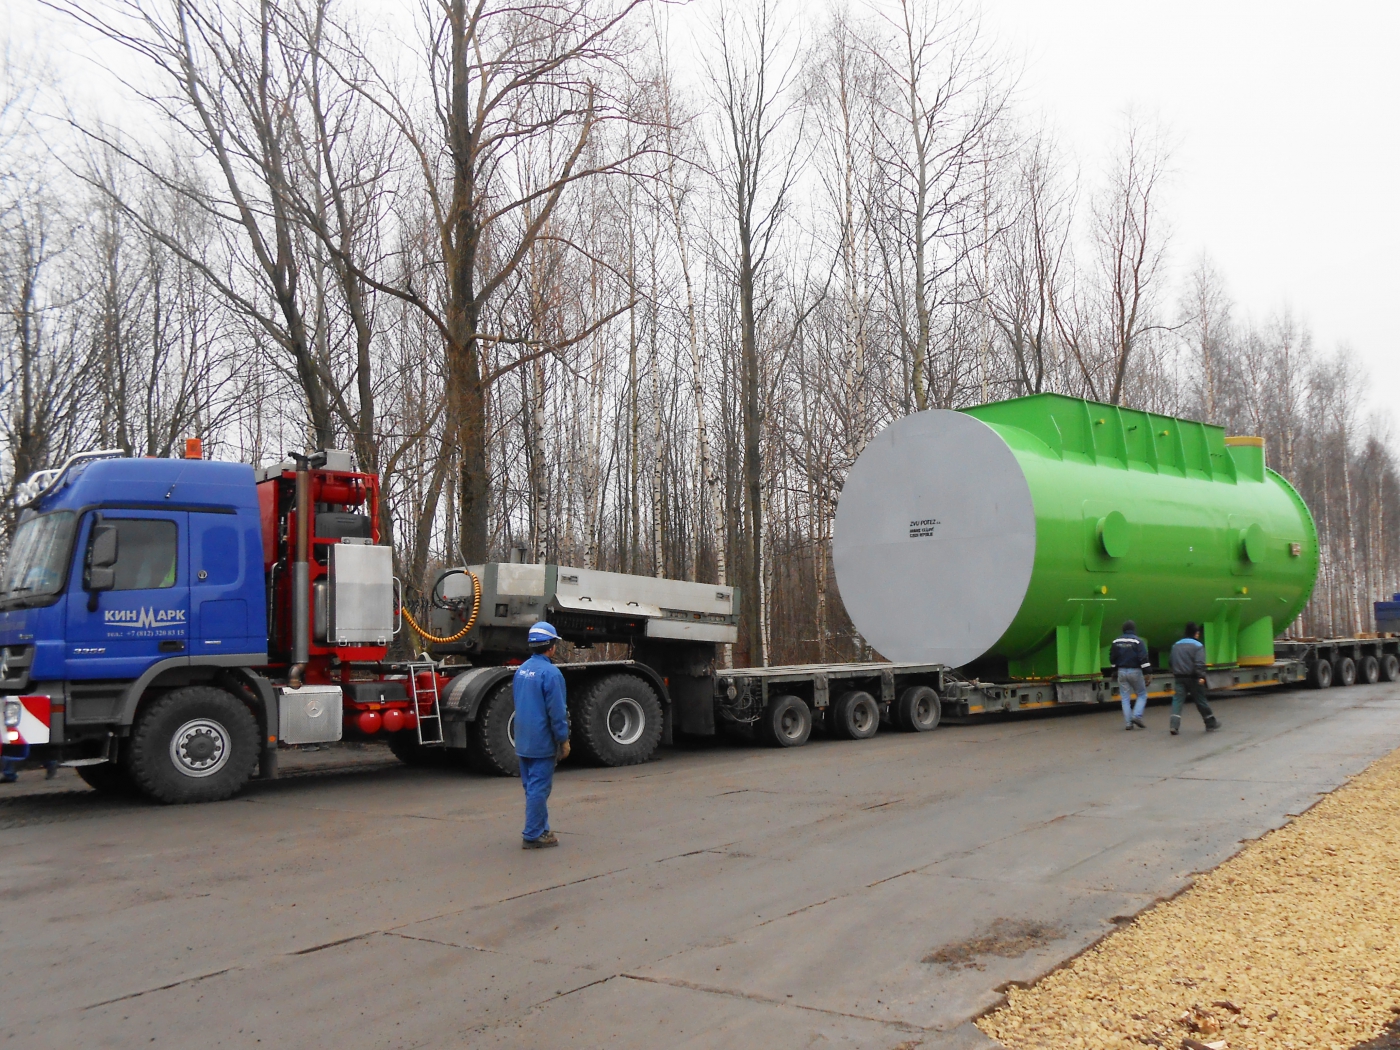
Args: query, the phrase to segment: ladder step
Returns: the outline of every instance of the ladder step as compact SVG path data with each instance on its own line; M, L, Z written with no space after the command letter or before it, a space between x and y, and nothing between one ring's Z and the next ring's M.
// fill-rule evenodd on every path
M409 674L409 688L413 702L418 743L425 746L445 746L445 739L441 717L439 689L435 663L425 662L412 662L407 665ZM420 687L419 674L429 674L430 687ZM422 706L431 702L430 713L423 713ZM428 727L425 733L425 723L431 723Z

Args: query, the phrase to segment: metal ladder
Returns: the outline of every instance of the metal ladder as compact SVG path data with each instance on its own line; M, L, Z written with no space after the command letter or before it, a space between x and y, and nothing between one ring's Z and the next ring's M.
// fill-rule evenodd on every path
M445 746L440 707L440 701L435 664L431 661L408 662L409 686L415 716L418 744L428 746ZM426 671L432 686L420 690L418 676ZM431 714L423 714L421 705L427 703L431 698Z

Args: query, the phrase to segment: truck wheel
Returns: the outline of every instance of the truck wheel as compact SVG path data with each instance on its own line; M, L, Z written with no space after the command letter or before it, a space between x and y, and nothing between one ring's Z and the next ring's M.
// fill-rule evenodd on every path
M653 687L638 676L626 673L609 675L588 683L575 709L574 725L571 736L577 749L590 761L600 765L612 767L641 763L650 759L659 744L662 731L662 706Z
M832 705L828 714L829 726L834 735L841 738L853 740L865 739L874 735L879 728L880 718L879 707L870 693L854 689L844 694Z
M127 768L133 780L146 795L165 803L217 802L233 795L246 784L257 764L259 731L255 718L243 703L222 689L208 686L193 686L176 689L149 706L137 719L130 739Z
M1335 663L1333 678L1334 683L1341 686L1351 686L1355 684L1357 672L1355 661L1350 657L1340 657Z
M1380 670L1381 678L1387 682L1394 682L1400 679L1400 657L1394 654L1384 654L1380 660Z
M98 792L116 797L132 797L140 794L139 789L123 766L112 761L100 764L75 767L82 780Z
M1368 655L1362 659L1359 670L1359 679L1366 684L1376 684L1380 679L1381 674L1380 663L1375 656Z
M416 730L401 730L389 735L388 742L391 753L403 763L416 768L442 768L449 764L446 749L441 746L429 747L419 742Z
M764 743L779 747L795 747L804 745L809 739L813 724L812 712L804 700L794 695L780 695L771 699L756 726L757 735Z
M1316 689L1325 689L1331 686L1333 678L1333 668L1331 662L1321 659L1314 659L1308 673L1308 684Z
M515 712L512 686L507 681L499 686L481 702L476 714L476 720L470 728L468 748L473 766L480 772L492 775L513 777L519 775L519 759L515 752L514 733Z
M941 718L941 703L935 690L927 686L914 686L903 691L899 697L895 706L895 716L898 727L907 731L922 732L936 728Z

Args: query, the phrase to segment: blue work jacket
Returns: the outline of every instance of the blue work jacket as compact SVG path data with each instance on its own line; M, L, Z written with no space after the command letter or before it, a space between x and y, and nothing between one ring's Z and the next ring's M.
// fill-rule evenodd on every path
M515 751L518 756L526 758L551 758L569 737L566 704L566 689L563 675L544 654L537 654L532 656L517 669L513 681L513 692L515 707Z

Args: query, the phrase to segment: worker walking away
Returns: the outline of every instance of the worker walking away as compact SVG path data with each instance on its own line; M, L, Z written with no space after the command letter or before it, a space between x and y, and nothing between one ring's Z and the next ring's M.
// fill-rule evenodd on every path
M1174 644L1171 653L1171 668L1174 678L1175 691L1170 722L1170 731L1173 736L1179 733L1182 708L1189 698L1194 703L1201 714L1208 732L1220 729L1222 724L1215 716L1206 698L1206 663L1204 647L1200 639L1201 629L1194 623L1188 622L1185 627L1184 637Z
M513 681L515 745L526 802L522 846L528 850L558 846L558 839L550 829L547 808L556 761L566 758L570 750L566 702L566 688L562 672L548 659L560 637L548 622L538 622L529 629L527 640L532 656L517 669Z
M1135 621L1129 620L1124 622L1121 635L1112 642L1110 649L1110 663L1116 669L1126 730L1146 727L1143 717L1147 700L1147 686L1150 680L1150 657L1146 642L1136 634Z

